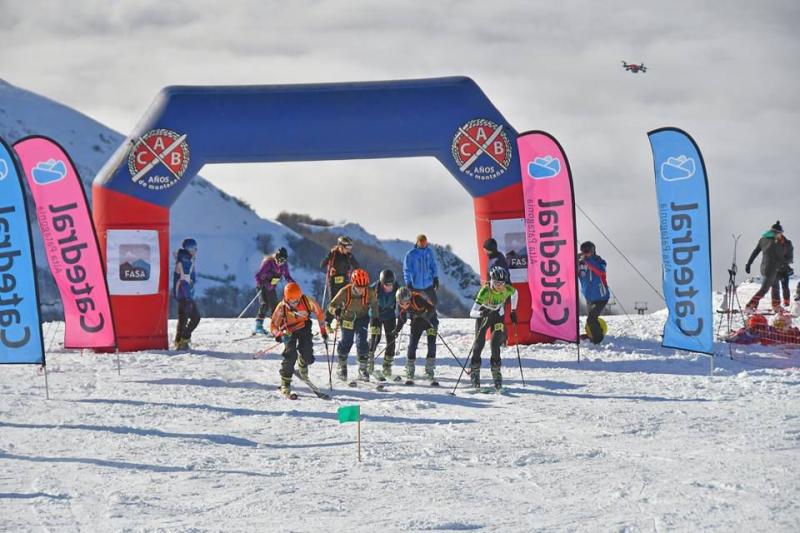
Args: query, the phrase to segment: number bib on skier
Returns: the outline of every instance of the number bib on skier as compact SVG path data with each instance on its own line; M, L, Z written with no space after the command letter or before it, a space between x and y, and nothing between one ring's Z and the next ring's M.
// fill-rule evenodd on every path
M340 284L344 283L345 277L343 276L335 276L333 279L334 283L339 284Z
M346 321L346 320L342 322L342 327L345 329L351 330L354 329L354 322L352 321Z
M279 283L281 278L272 278L271 280L271 284L274 286L278 284Z
M496 331L503 331L504 329L504 324L502 323L498 323L494 325L493 330Z

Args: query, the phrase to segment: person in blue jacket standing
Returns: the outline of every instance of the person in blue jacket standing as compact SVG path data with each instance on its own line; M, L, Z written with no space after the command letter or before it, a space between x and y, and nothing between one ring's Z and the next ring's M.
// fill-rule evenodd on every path
M199 323L201 317L196 303L194 299L194 288L196 281L196 275L195 262L198 248L195 239L187 238L182 243L181 249L177 251L173 280L173 296L178 304L178 316L177 331L175 341L175 348L179 350L189 349L192 333Z
M423 233L417 236L415 247L407 252L404 258L403 265L404 280L406 287L414 291L424 292L435 305L438 301L435 293L439 286L439 282L435 257L433 250L429 248L427 238Z
M610 292L606 278L606 261L596 254L595 245L589 241L580 244L580 254L578 262L578 275L583 296L586 300L588 309L587 326L590 341L596 345L602 341L604 333L598 319L601 313L607 304L610 297Z

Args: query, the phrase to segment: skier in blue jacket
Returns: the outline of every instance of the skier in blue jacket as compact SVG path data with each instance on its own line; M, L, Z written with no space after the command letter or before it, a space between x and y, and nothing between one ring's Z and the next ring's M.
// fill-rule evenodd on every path
M197 251L197 242L191 238L186 238L177 253L173 278L173 296L178 304L178 319L175 346L178 350L190 348L191 335L199 323L201 317L196 303L194 299L194 286L196 282L196 276L195 263Z
M590 341L596 345L602 341L604 333L598 319L602 311L607 304L610 297L610 292L606 278L606 261L596 254L595 245L589 240L580 245L580 254L578 264L578 274L582 293L586 300L588 309L587 326Z
M439 285L435 256L432 249L428 247L428 242L427 238L423 233L417 236L415 247L407 252L404 258L403 265L404 282L407 287L413 291L424 292L430 299L434 305L438 302L436 295Z

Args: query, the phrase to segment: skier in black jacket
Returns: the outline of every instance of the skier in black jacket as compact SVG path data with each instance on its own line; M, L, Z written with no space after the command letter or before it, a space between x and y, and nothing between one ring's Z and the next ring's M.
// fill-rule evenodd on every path
M353 243L352 239L346 236L340 236L337 240L337 245L333 247L320 264L320 268L325 271L329 297L332 299L343 287L349 283L351 273L356 269L360 267L359 263L352 254ZM329 327L334 316L326 309L326 322Z
M487 266L487 274L486 279L489 278L488 273L496 266L500 266L506 271L507 277L510 281L510 273L506 259L504 255L498 251L498 246L496 241L493 237L488 239L483 242L483 249L486 254L488 259Z

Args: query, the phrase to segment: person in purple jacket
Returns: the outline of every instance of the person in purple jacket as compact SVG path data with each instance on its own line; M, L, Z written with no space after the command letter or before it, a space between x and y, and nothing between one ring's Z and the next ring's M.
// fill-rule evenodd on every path
M266 256L262 262L259 270L255 276L256 285L259 292L260 300L260 304L255 323L254 334L268 334L264 328L263 323L266 316L271 316L279 301L277 294L277 287L282 278L289 282L295 281L290 275L288 263L288 254L286 248L281 247L274 254Z

